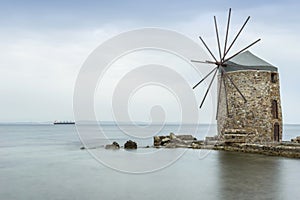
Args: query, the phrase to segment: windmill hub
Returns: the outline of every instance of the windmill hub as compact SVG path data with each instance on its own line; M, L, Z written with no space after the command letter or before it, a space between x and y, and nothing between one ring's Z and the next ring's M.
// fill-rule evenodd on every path
M216 65L219 66L223 66L224 65L223 62L216 62Z

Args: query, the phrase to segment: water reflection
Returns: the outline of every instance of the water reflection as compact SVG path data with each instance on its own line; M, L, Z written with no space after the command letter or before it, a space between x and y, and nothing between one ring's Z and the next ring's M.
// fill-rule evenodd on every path
M281 199L281 179L281 159L277 157L270 157L261 155L253 154L249 154L233 152L218 152L218 160L219 192L219 199Z

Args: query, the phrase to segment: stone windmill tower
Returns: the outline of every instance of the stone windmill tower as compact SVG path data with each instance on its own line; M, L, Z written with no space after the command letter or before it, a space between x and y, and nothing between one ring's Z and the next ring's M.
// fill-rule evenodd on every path
M221 51L217 24L215 15L214 19L220 59L218 61L201 37L200 39L214 60L215 61L198 61L192 60L192 62L213 64L217 66L199 82L192 88L194 89L213 73L211 81L200 105L201 108L212 84L218 72L218 101L216 118L217 118L219 138L227 143L235 143L248 142L252 143L279 142L282 140L282 114L280 100L279 75L276 67L259 58L246 50L261 39L257 40L228 58L225 57L250 18L249 16L227 49L227 42L231 11L229 8L229 13L223 55Z

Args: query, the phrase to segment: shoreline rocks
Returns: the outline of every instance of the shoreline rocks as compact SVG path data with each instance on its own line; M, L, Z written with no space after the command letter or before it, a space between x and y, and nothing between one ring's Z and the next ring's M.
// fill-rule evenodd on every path
M113 144L109 144L105 146L105 149L110 149L115 150L120 149L120 147L118 143L116 142L111 143Z
M166 136L154 136L154 146L150 146L156 148L181 148L200 149L204 149L219 150L240 152L247 153L253 153L266 155L271 156L279 156L293 158L300 158L300 136L297 137L291 140L291 142L286 141L278 143L271 142L262 144L258 143L234 143L228 144L221 140L217 136L211 137L206 137L204 141L202 140L198 140L191 135L175 135L174 133L170 133L170 135ZM133 150L138 149L137 143L129 139L124 145L124 149L129 150ZM117 142L114 142L105 146L105 149L110 149L114 150L122 148ZM138 147L140 148L151 148L148 146L143 147ZM86 147L81 147L80 150L86 149Z
M174 133L170 133L170 135L168 136L155 136L153 137L154 141L154 147L158 148L162 147L169 148L190 148L199 149L205 143L201 140L199 140L191 135L175 135Z
M300 136L296 136L298 137L291 139L291 142L296 143L300 143Z
M131 140L127 141L124 145L124 148L127 149L137 149L137 143Z

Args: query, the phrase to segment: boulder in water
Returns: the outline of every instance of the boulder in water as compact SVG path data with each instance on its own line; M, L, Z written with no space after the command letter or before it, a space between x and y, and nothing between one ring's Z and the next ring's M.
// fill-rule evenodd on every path
M110 149L115 150L120 148L119 144L116 142L111 143L113 144L109 144L105 146L105 149Z
M127 149L137 149L137 143L133 141L130 140L128 141L124 144L124 148Z

